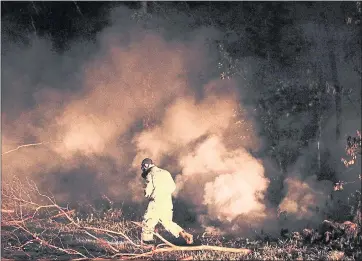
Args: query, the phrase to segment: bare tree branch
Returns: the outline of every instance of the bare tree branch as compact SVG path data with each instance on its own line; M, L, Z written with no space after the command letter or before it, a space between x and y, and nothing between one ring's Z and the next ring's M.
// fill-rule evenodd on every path
M1 154L1 155L5 155L18 150L22 148L27 147L36 146L43 145L47 144L61 142L59 141L55 142L57 141L53 142L44 142L34 143L21 145L14 149L12 149Z
M82 12L80 8L76 2L77 1L73 1L73 2L75 5L79 14L82 16L83 16Z

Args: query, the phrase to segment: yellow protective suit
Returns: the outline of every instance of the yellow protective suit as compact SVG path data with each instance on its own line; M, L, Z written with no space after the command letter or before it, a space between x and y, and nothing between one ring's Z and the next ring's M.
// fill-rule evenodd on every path
M146 177L145 197L149 200L148 208L144 216L143 222L142 237L142 241L153 241L153 233L156 225L160 222L164 227L168 231L178 239L179 235L183 230L180 226L173 221L173 211L172 194L176 188L175 183L170 173L166 170L153 166L150 170Z

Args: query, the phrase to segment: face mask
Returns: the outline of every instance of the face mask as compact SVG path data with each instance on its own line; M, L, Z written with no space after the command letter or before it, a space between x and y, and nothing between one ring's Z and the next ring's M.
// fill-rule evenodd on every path
M141 167L142 172L143 172L147 171L150 166L150 164L145 163L147 164L142 164Z

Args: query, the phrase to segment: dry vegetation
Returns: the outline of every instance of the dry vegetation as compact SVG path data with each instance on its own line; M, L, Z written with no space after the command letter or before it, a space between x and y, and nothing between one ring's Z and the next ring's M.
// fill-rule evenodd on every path
M299 232L292 232L284 231L279 239L272 239L267 236L254 240L250 240L246 238L232 238L203 235L196 239L204 246L175 246L157 233L158 239L158 246L151 251L140 247L140 223L123 220L121 210L112 209L104 213L93 213L81 219L76 211L58 206L52 197L40 194L35 185L29 182L27 186L28 193L35 195L36 192L42 199L42 204L35 203L31 197L19 197L18 194L24 195L24 187L7 185L3 192L4 207L2 211L2 257L9 259L25 259L48 258L55 260L72 258L76 260L86 260L94 258L147 259L166 260L170 259L185 260L213 260L217 259L238 260L260 259L265 260L277 259L296 260L308 259L339 260L358 260L361 256L361 250L357 247L361 240L361 234L356 224L351 222L345 222L341 224L328 221L322 222L320 231L305 229Z
M361 231L361 220L360 201L353 220L341 223L325 220L318 229L305 229L301 231L292 231L282 230L279 238L272 238L267 235L260 236L255 239L227 237L203 234L197 236L196 240L199 244L192 246L180 246L172 243L155 232L157 238L157 245L151 250L142 247L139 240L141 223L125 220L120 209L111 208L107 211L99 211L95 210L87 215L73 209L59 206L53 196L40 193L35 183L14 178L11 182L2 184L2 214L1 233L2 259L28 260L45 258L55 260L101 260L105 259L136 260L222 260L279 260L360 260L362 251L360 247L362 238ZM356 141L347 145L347 155L355 161L360 153L360 133L357 147Z

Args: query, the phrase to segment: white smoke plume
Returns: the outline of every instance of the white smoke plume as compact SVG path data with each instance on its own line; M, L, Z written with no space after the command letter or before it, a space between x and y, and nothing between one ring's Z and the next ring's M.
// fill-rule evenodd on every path
M105 195L114 201L131 203L136 209L143 198L139 165L143 158L150 157L162 168L167 168L173 175L177 184L176 198L186 204L206 230L210 230L215 222L220 224L215 230L248 233L249 228L258 229L269 227L271 231L278 228L277 207L268 204L267 191L270 185L269 168L261 158L256 158L253 153L263 146L263 140L258 134L256 119L249 112L251 105L245 106L241 103L246 87L237 80L221 80L217 71L218 53L216 46L209 43L220 38L221 33L212 27L186 30L187 22L182 15L175 15L181 25L172 25L159 19L150 20L147 29L131 18L133 12L125 8L117 8L112 11L112 24L97 35L96 43L74 42L69 50L61 54L55 54L48 39L31 38L29 46L7 45L2 58L3 95L2 128L2 152L6 152L22 144L44 142L43 145L26 147L2 156L2 179L10 179L13 175L32 178L41 189L52 192L60 203L91 201ZM295 175L285 180L286 194L279 207L304 222L315 218L310 209L325 203L331 184L324 185L313 179ZM181 37L174 32L183 32Z

